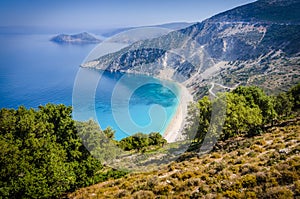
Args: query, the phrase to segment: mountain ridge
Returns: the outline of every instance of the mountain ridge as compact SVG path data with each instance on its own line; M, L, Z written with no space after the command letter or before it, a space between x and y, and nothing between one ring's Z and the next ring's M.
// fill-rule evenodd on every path
M96 68L102 70L128 72L129 73L139 73L162 77L167 68L169 74L167 78L184 84L197 96L202 96L208 91L207 87L211 81L219 81L219 83L229 86L240 85L252 85L269 84L264 87L267 90L283 90L300 81L300 73L298 67L299 66L300 54L299 48L300 44L300 23L300 14L291 12L300 7L300 0L289 1L285 0L267 1L261 0L248 4L244 5L216 15L210 18L180 30L174 31L160 37L136 42L129 46L122 49L118 52L106 55L94 60L93 64L89 63L83 64L82 67ZM286 76L280 76L285 79L281 85L277 85L276 80L283 72ZM283 22L280 17L276 17L279 13L289 16ZM240 74L246 74L242 78ZM259 79L254 81L255 77Z
M234 21L249 22L282 23L286 22L291 23L295 23L300 24L300 16L299 12L297 12L300 8L300 0L289 0L291 1L283 0L259 0L252 3L244 5L238 7L218 14L208 19L209 22L222 21L232 22Z

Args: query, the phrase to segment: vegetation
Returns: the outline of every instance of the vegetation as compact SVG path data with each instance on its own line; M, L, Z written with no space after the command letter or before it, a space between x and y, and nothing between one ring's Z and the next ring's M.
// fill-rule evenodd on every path
M190 107L189 123L186 134L193 142L192 151L184 153L177 161L167 165L160 166L159 170L146 173L134 173L125 175L129 172L115 170L104 166L107 160L120 155L120 150L130 151L123 158L131 158L134 152L147 152L145 157L155 151L159 153L165 150L172 152L171 144L178 145L179 143L167 144L165 139L158 133L152 133L148 135L138 133L118 141L114 140L115 132L110 128L101 131L94 121L78 122L71 119L71 108L63 105L52 105L40 106L38 110L21 108L16 110L10 109L0 109L0 198L53 198L60 197L69 192L104 181L107 182L81 189L67 196L71 198L96 198L117 197L151 198L169 196L180 198L190 197L195 198L203 197L216 198L220 197L235 198L285 198L298 197L300 193L299 122L298 114L300 97L300 83L287 92L281 93L276 96L268 96L260 89L256 87L239 87L231 92L220 95L214 100L204 97ZM216 105L219 111L224 110L225 117L220 140L215 146L211 153L200 156L196 152L211 127L210 122ZM224 104L219 105L220 99L226 99Z
M122 176L126 173L122 171L114 171L104 167L97 159L93 158L83 144L79 134L84 132L88 134L90 128L100 132L97 125L91 122L81 123L80 133L71 117L71 107L67 107L63 105L53 105L49 104L45 106L40 106L38 110L31 109L27 110L23 106L16 110L10 109L0 109L0 198L49 198L61 196L64 193L108 179Z
M88 187L80 189L67 196L70 198L83 199L90 198L296 198L300 196L300 159L299 155L300 149L300 140L299 136L300 130L300 120L299 119L284 123L280 123L279 127L273 127L267 130L264 134L251 137L245 136L239 136L231 138L225 141L219 141L212 152L201 156L197 153L193 152L186 153L178 160L167 165L161 166L159 170L148 172L132 173L119 179L111 180Z
M263 90L257 87L247 87L241 86L232 91L233 92L223 94L216 99L211 101L208 97L204 97L195 104L190 106L188 124L186 127L186 133L187 137L197 142L201 143L209 131L212 112L213 114L213 106L218 106L220 99L225 99L224 108L225 108L224 115L225 119L222 131L221 138L222 140L226 140L231 137L242 134L253 135L261 133L268 125L272 125L276 122L293 116L299 109L300 83L298 85L292 88L287 92L281 93L276 96L269 96L265 94Z
M58 197L69 191L73 191L78 188L87 186L112 178L117 178L125 175L127 172L121 170L117 171L103 166L104 162L115 158L120 152L116 146L117 145L126 150L145 150L150 146L155 146L159 147L164 145L167 141L158 133L153 133L146 135L140 133L123 139L119 142L115 140L115 131L110 128L101 131L98 126L94 121L82 122L76 122L71 117L72 109L63 105L55 105L49 104L45 106L40 106L38 110L30 109L29 110L21 106L17 110L9 109L0 109L0 198L47 198Z
M196 130L196 134L187 134L196 144L193 151L184 153L176 162L163 166L158 170L145 173L134 173L118 180L112 180L79 190L68 196L72 198L90 198L94 197L101 198L162 198L166 197L177 198L286 198L299 197L300 172L299 143L300 123L298 115L299 107L299 84L287 92L274 96L268 96L260 89L256 87L240 87L233 91L220 96L215 100L211 100L206 96L196 103L191 105L190 110L188 133ZM200 156L195 149L200 146L209 129L213 108L220 99L226 99L225 116L221 139L215 146L212 152Z
M118 144L118 146L124 150L128 151L133 150L137 150L138 152L142 149L146 150L147 147L152 146L161 146L163 147L167 142L162 136L160 133L154 132L153 133L147 134L138 133L128 137L122 139Z

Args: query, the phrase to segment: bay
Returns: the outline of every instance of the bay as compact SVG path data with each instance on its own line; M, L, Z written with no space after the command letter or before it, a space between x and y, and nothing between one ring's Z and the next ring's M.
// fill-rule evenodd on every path
M115 73L79 68L79 66L85 59L96 45L59 45L48 40L54 35L44 34L0 34L0 108L16 108L22 105L28 108L36 108L40 105L44 105L48 103L72 105L72 100L74 89L74 84L79 72L88 80L101 77L96 86L94 97L90 100L93 105L93 110L89 107L88 103L83 103L72 117L77 120L85 120L92 119L97 120L103 130L109 126L116 130L116 139L120 139L137 132L149 133L153 131L163 133L173 116L178 105L178 91L176 85L170 82L160 80L144 75ZM84 88L88 89L88 84ZM91 114L92 110L96 114ZM127 111L126 115L122 114Z

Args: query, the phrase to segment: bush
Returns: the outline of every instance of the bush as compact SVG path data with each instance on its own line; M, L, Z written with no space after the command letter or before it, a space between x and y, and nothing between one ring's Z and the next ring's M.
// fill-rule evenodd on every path
M243 194L244 195L243 198L252 199L256 199L257 197L255 192L251 191L248 191Z
M195 177L195 174L191 171L187 171L183 173L182 174L180 177L181 180L186 181L184 180L189 179Z
M137 199L153 199L155 198L155 194L151 191L139 190L141 191L135 192L132 196L132 198Z
M167 195L172 191L173 187L171 185L167 184L163 185L158 185L154 187L153 191L155 194L162 195Z
M241 195L235 191L230 191L228 190L224 193L223 194L224 196L231 199L240 199L241 197Z
M269 198L284 199L293 198L293 192L287 188L285 187L270 187L272 188L268 188L265 192L266 193L263 193L261 197L265 198Z
M51 198L58 197L68 191L72 191L77 188L90 185L110 178L124 176L124 172L112 171L105 173L100 172L103 167L99 160L95 159L83 145L83 142L79 134L88 139L92 138L96 135L100 136L101 132L97 124L91 121L87 122L76 122L71 118L72 108L61 105L56 105L48 104L44 106L40 106L38 110L28 109L21 106L16 110L10 109L0 109L0 160L1 164L0 169L0 195L9 198Z
M242 184L244 188L250 188L256 186L257 182L256 181L256 176L251 174L248 174L242 177Z
M294 184L294 188L295 196L300 196L300 180L296 181Z

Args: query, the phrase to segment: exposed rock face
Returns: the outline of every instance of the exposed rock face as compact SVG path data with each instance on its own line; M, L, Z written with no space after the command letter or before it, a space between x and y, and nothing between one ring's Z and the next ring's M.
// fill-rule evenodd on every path
M217 15L202 22L157 38L137 42L115 53L109 54L94 60L93 64L87 63L82 66L112 71L119 71L140 73L164 77L167 70L167 77L176 81L183 82L195 93L201 95L207 91L205 88L210 81L216 81L219 79L221 83L231 86L239 84L254 84L264 85L266 79L269 79L265 87L270 90L274 89L280 90L299 81L300 47L300 14L294 11L300 8L300 0L277 0L271 1L261 0ZM278 85L268 77L273 77L274 81L279 76L287 80ZM285 72L285 77L279 74ZM292 76L294 78L286 78Z
M72 35L62 34L55 36L49 40L57 43L65 44L63 43L76 44L85 44L98 43L102 41L98 39L86 32L81 33Z

